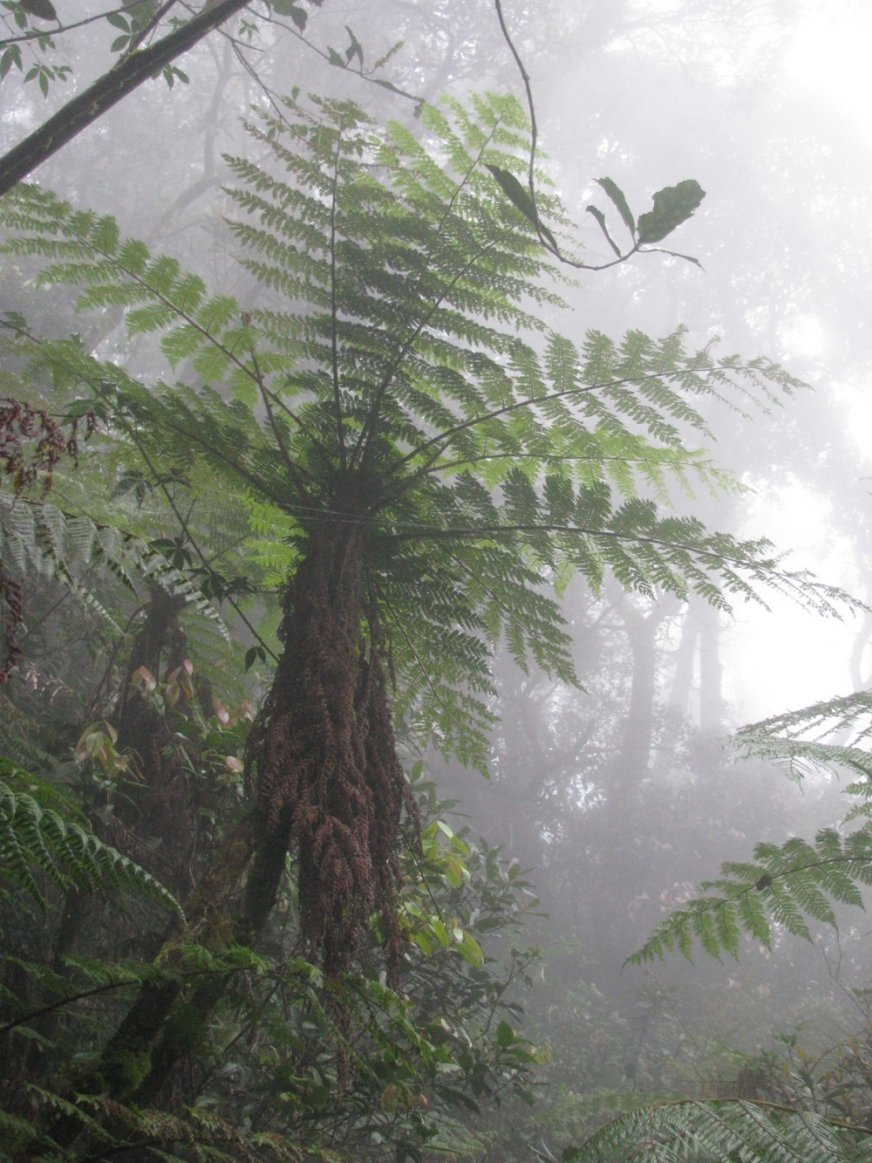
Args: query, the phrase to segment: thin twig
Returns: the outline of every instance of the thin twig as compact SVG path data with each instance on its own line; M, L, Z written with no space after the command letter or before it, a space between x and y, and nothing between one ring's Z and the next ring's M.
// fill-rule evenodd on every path
M538 128L531 80L522 58L509 33L502 7L502 0L493 0L502 35L514 59L523 83L531 129L531 141L528 171L528 192L532 203L533 221L540 243L561 263L573 269L595 271L603 271L624 263L634 255L656 252L697 262L693 258L662 248L651 248L643 251L641 242L636 241L630 250L603 264L592 264L570 259L548 240L540 222L536 202L535 165L538 142Z
M0 49L15 43L20 43L43 39L47 36L55 37L105 19L110 15L128 15L129 11L148 1L146 0L134 0L129 4L92 15L66 25L62 25L48 32L44 29L33 28L19 34L3 37L0 41ZM177 0L170 0L174 4Z

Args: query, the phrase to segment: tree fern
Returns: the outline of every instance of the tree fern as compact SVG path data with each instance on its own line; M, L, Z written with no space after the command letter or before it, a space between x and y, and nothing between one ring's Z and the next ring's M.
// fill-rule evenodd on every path
M156 900L183 918L182 909L170 892L141 867L104 842L80 822L64 817L53 807L42 804L30 793L21 789L22 783L33 787L33 780L21 771L7 768L5 774L12 775L16 787L4 779L0 780L0 853L3 859L2 879L7 885L25 889L41 907L45 907L45 897L36 876L36 870L40 871L62 891L73 889L84 891L120 889Z
M123 308L130 333L158 345L173 374L148 385L67 343L17 337L32 358L88 387L97 407L149 462L203 460L221 481L226 497L243 495L254 523L272 512L290 538L279 638L284 650L245 755L251 810L194 896L192 924L205 942L249 944L270 914L289 850L296 859L302 941L334 982L352 967L373 911L380 912L389 981L399 977L403 948L396 910L404 814L415 832L415 812L397 753L393 722L397 710L444 749L484 765L492 700L490 650L502 638L517 661L572 679L569 639L551 584L573 567L598 591L607 572L644 593L700 594L717 605L760 597L768 585L832 613L841 595L783 567L766 542L713 533L692 516L672 516L655 502L681 488L722 483L705 455L684 441L708 438L703 406L718 400L741 411L774 405L798 384L772 363L689 349L680 331L659 341L632 331L619 342L591 332L578 347L546 325L541 315L560 309L559 283L533 223L506 195L496 173L526 175L530 132L514 100L478 96L468 108L424 109L420 140L400 125L377 130L347 102L316 102L252 124L260 160L228 159L236 180L234 233L257 289L248 302L209 292L202 280L123 236L112 219L72 208L34 187L23 187L0 203L9 252L34 257L42 283L77 285L83 309ZM160 1088L177 1051L163 1025L173 1001L144 998L128 1022L144 1048L156 1047L153 1070L134 1088L120 1084L113 1097L143 1103ZM557 238L566 228L562 208L541 180L536 207ZM215 1002L206 985L190 1004L206 1015Z
M855 1163L872 1158L872 1132L819 1116L768 1103L726 1100L699 1101L687 1099L640 1108L608 1124L579 1147L567 1149L562 1158L569 1163L711 1163L733 1160L749 1163Z
M94 362L79 372L102 393L105 405L158 432L163 455L196 449L246 490L301 522L336 507L337 474L350 473L365 509L352 518L371 527L376 550L391 562L385 611L397 664L423 693L415 717L466 758L484 759L488 714L474 690L487 691L487 661L479 643L504 633L513 654L568 676L568 649L558 609L535 591L567 559L597 589L606 570L643 591L697 592L722 606L772 584L832 613L835 593L781 567L767 543L709 534L695 519L662 518L638 490L666 495L669 483L719 485L724 480L705 455L684 447L687 430L707 431L694 398L718 398L737 408L771 404L797 383L771 363L685 350L680 332L658 341L632 331L621 343L591 332L580 349L546 328L530 308L559 307L548 262L529 223L503 196L486 165L524 174L527 131L520 109L510 99L477 98L471 113L454 104L447 114L428 108L424 144L397 125L377 134L354 106L327 102L308 112L293 106L294 124L266 117L250 130L285 174L244 159L229 159L242 188L232 194L247 218L234 224L248 270L274 294L275 304L250 310L225 295L210 296L201 280L121 235L112 219L69 208L51 195L26 187L3 205L11 250L47 259L39 280L80 284L82 308L125 305L131 334L158 331L169 362L204 381L143 391L119 369ZM404 627L416 621L432 590L455 595L414 651ZM41 344L41 360L88 361L69 346ZM564 218L555 197L543 196L538 207L558 229ZM473 695L463 687L460 633ZM251 415L255 403L267 416L263 427Z
M546 257L516 211L502 199L483 164L490 159L523 173L526 128L518 106L504 99L478 98L474 117L453 105L453 119L429 109L428 132L451 161L450 171L430 158L424 146L397 125L378 136L351 105L324 103L320 120L295 108L299 121L290 127L268 118L251 131L289 172L280 178L247 160L230 159L245 187L233 196L250 217L233 228L252 256L242 260L257 277L306 308L249 311L226 296L209 297L202 281L133 240L123 240L112 219L70 209L43 192L25 188L4 206L3 218L16 232L8 248L51 258L40 281L85 283L80 306L125 305L131 332L166 330L161 343L172 364L187 362L209 383L221 384L222 400L187 408L166 388L164 414L139 397L145 415L199 444L220 466L272 494L263 466L278 440L294 461L296 481L282 465L276 491L283 508L304 512L307 499L324 504L307 464L318 451L353 468L378 461L391 486L378 505L378 527L387 537L470 536L481 513L462 503L458 481L481 478L492 491L510 478L529 480L528 503L507 507L481 531L533 545L540 570L544 545L577 542L577 564L596 584L604 567L616 567L629 585L714 591L707 579L725 565L724 589L750 594L739 573L784 580L764 543L736 543L726 536L707 544L701 525L656 527L648 509L622 512L612 540L627 547L589 549L592 541L609 539L613 506L594 503L608 480L629 497L640 486L660 488L676 476L715 484L720 479L706 458L683 447L686 428L706 428L693 396L719 397L736 407L773 400L797 384L768 361L716 360L710 351L685 352L679 332L660 342L632 332L619 344L593 332L580 350L558 335L547 335L542 356L518 337L544 327L518 300L559 306L559 299L544 287ZM228 439L242 418L222 404L228 388L246 403L273 403L266 446L250 460L233 454ZM576 478L578 493L559 510L546 495L564 491ZM125 403L133 386L103 365ZM391 504L392 496L419 499L412 513ZM671 561L664 545L672 538L680 549ZM563 221L552 196L549 221ZM198 436L208 408L215 421Z

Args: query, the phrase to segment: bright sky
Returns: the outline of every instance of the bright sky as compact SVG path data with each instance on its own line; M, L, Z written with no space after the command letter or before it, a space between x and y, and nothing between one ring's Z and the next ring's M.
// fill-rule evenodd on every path
M836 0L823 4L816 1L808 4L805 16L800 19L793 44L784 59L784 74L798 86L811 92L840 113L850 124L852 130L872 143L872 9L867 0Z
M767 598L771 613L754 606L737 606L734 619L724 636L725 693L740 724L849 692L850 686L849 662L855 634L860 624L858 617L847 613L841 621L803 610L793 601L773 595ZM761 497L749 506L748 523L743 533L768 536L781 548L791 548L786 568L810 570L822 581L841 586L852 593L860 592L850 547L832 531L829 502L802 485L790 484Z
M849 615L842 624L804 613L787 601L776 601L771 616L751 608L739 608L734 626L725 636L726 693L740 722L755 719L850 690L849 659L859 620ZM809 0L783 64L784 87L817 99L844 121L848 135L872 146L872 4L867 0L839 0L826 4ZM818 577L863 596L848 547L832 536L828 503L802 487L789 484L759 499L749 515L749 532L769 535L779 546L791 547L791 564L813 570ZM872 424L872 357L867 382L853 388L828 386L845 409L847 421L858 440L858 475L867 470L860 459L861 449L869 459ZM794 356L826 356L826 336L819 320L804 315L778 336ZM870 219L872 223L872 195L870 191Z
M813 0L807 0L807 12L798 24L793 43L784 59L784 78L798 88L818 98L843 119L849 132L868 146L872 146L872 6L868 0L837 0L833 4L822 5ZM872 432L872 353L868 382L840 393L851 430L857 434L858 451L869 452L868 432ZM818 320L805 320L804 337L796 334L798 354L821 355L824 339ZM870 193L870 213L872 213L872 193Z

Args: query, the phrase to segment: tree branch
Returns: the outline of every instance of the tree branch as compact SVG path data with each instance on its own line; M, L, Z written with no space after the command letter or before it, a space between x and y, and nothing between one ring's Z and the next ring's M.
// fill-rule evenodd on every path
M207 4L195 17L157 42L124 58L87 89L69 102L27 138L8 152L0 161L0 197L6 193L71 140L129 94L191 48L209 33L245 7L250 0L217 0Z

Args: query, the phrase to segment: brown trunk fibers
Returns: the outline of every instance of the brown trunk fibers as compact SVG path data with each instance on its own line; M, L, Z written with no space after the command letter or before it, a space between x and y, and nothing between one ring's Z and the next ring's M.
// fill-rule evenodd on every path
M114 1100L143 1106L156 1099L176 1063L189 1051L221 996L225 981L219 973L188 989L181 974L173 976L183 943L198 942L216 953L234 944L253 944L266 923L277 896L289 851L296 861L302 943L305 953L321 965L329 982L354 967L371 915L380 912L389 981L397 983L401 949L395 902L399 879L398 851L404 809L414 830L418 817L396 751L386 681L386 654L368 562L366 531L359 523L323 520L310 528L304 559L286 591L280 635L284 648L274 681L249 741L246 770L254 807L232 833L190 897L187 927L169 938L157 961L169 975L164 981L145 984L102 1055L94 1089ZM69 1143L76 1134L67 1119L51 1128L55 1140Z
M284 652L258 728L252 735L248 772L257 779L258 849L248 887L248 912L253 931L258 931L273 903L288 844L296 857L302 937L309 953L319 958L328 976L346 971L354 957L369 916L378 907L384 915L389 976L396 980L399 954L393 905L398 873L396 857L400 821L404 806L414 818L414 809L397 756L385 681L384 645L366 567L366 534L357 524L324 524L311 531L306 558L288 590L281 630Z

